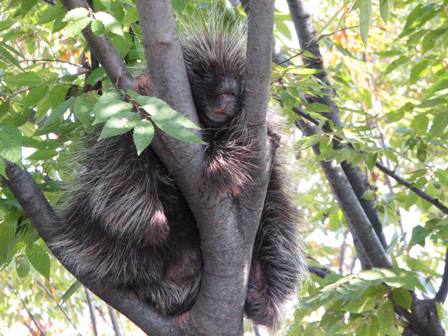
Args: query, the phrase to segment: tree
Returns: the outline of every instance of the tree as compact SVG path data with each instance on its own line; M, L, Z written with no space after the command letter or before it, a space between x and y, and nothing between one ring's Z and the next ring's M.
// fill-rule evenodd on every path
M317 23L320 34L316 32L302 0L287 0L289 13L274 11L272 1L241 1L249 19L248 56L245 107L251 110L260 148L257 188L253 191L251 207L238 207L227 200L215 199L204 205L194 186L199 183L202 156L191 129L183 129L180 141L158 131L151 145L174 175L197 220L205 253L203 257L211 272L205 277L198 301L189 313L179 318L164 318L128 293L107 291L98 284L81 281L97 295L126 315L150 335L205 334L242 335L243 307L247 282L244 270L250 262L252 246L265 193L273 153L266 138L266 114L270 76L272 28L275 19L275 35L282 44L282 52L274 55L273 98L290 119L290 133L296 125L303 136L298 141L302 179L290 181L298 186L307 180L319 180L296 198L313 226L307 226L310 260L311 282L302 292L302 304L297 307L293 321L287 321L283 329L289 335L444 335L441 304L446 298L448 289L447 242L445 190L448 186L446 140L446 44L447 24L446 1L393 3L389 0L374 1L366 0L340 2L326 1ZM93 122L93 111L100 110L105 101L98 98L98 91L145 92L145 82L135 74L143 73L141 61L145 52L157 95L185 117L197 123L176 35L170 1L137 1L137 7L127 0L107 1L64 0L60 3L34 1L21 2L7 1L0 5L5 17L0 45L0 63L5 69L0 75L0 175L5 177L0 200L0 260L5 270L14 265L19 276L25 277L30 271L29 263L46 278L50 278L50 259L38 236L48 241L55 218L51 204L55 203L65 173L61 168L75 145L69 141L79 138ZM10 280L7 290L17 293L29 317L28 327L44 334L45 328ZM424 225L415 225L410 235L402 213L407 210L427 221ZM187 15L196 2L172 1L175 11ZM301 50L294 50L288 42L292 37L289 22L293 22ZM326 45L326 70L318 44ZM64 301L80 286L76 283L63 295ZM329 239L316 245L312 237L317 234ZM115 94L111 104L123 104L121 96ZM338 255L331 239L341 242ZM21 158L24 146L32 151ZM72 62L78 53L81 60L80 64ZM78 36L81 31L87 44ZM13 25L16 18L22 26ZM184 126L169 125L178 130ZM304 65L297 62L300 55ZM124 127L117 132L130 131Z
M99 284L80 279L84 284L110 304L127 315L149 334L172 335L190 334L194 335L207 334L211 330L220 335L239 335L242 331L242 321L248 272L251 260L251 253L266 193L273 151L268 150L266 116L270 76L273 20L273 3L269 1L258 1L250 4L248 36L248 55L246 68L245 95L243 103L250 118L249 122L253 127L258 156L255 163L259 172L249 199L252 204L236 204L225 195L209 200L202 199L196 189L202 180L200 168L204 163L203 152L199 146L176 140L159 131L151 145L171 173L193 212L200 232L203 252L203 262L208 271L202 276L200 293L192 309L183 316L176 318L164 318L129 294L106 290ZM168 103L174 109L198 124L195 110L184 66L181 47L176 32L175 22L170 1L138 1L137 7L147 60L156 95ZM113 23L107 22L111 17L106 15L92 14L89 4L84 1L64 1L64 5L70 11L66 18L75 30L82 30L95 56L103 66L112 83L120 89L131 90L138 86L137 81L129 73L123 60L118 54L107 35L94 35L95 22L113 31ZM47 241L51 239L52 227L58 223L56 215L29 173L10 161L6 160L6 183L28 215L42 238ZM43 128L50 127L55 118L55 113L64 113L70 104L70 97L58 111L54 110L45 122ZM99 19L91 24L90 14ZM107 131L107 122L102 133Z

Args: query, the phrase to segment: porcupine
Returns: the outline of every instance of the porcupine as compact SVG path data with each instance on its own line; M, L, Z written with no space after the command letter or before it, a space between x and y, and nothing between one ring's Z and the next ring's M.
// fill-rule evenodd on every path
M51 244L80 278L88 278L111 287L130 289L164 315L178 315L191 308L199 291L202 269L199 234L192 214L182 194L154 151L148 147L139 157L135 151L131 134L126 134L101 140L94 136L77 155L80 168L64 193L59 208L60 232ZM242 24L229 24L215 15L210 22L187 27L181 40L188 77L206 143L205 188L210 193L228 191L235 197L244 197L244 188L249 188L253 179L251 166L252 148L250 131L246 124L241 103L245 68L245 30ZM261 220L254 247L245 307L246 315L256 323L272 327L278 322L279 308L294 292L306 267L298 240L296 211L284 189L281 165L275 158Z

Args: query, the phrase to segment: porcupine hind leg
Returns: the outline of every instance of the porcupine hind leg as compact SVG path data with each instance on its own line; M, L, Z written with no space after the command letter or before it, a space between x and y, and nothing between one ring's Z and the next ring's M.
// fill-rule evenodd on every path
M165 242L169 234L169 225L159 190L161 185L172 183L164 171L158 159L149 147L139 157L135 151L131 135L126 133L125 135L96 141L92 147L88 148L82 162L84 171L79 176L72 195L78 190L88 199L92 219L103 227L105 231L115 237L140 242L144 241L154 246L158 246Z
M245 309L246 315L256 323L273 328L279 320L279 309L294 293L298 285L300 278L305 273L304 259L301 253L298 237L296 212L287 195L283 190L279 163L274 162L261 221L257 234L255 242L249 280Z

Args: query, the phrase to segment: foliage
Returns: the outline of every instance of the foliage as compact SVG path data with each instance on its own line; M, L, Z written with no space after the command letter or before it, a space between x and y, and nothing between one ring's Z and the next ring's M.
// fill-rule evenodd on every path
M337 94L336 101L342 113L343 128L333 127L334 132L304 138L295 128L292 106L300 106L320 122L329 111L327 106L315 102L305 103L303 96L326 94L313 75L317 71L304 68L299 56L310 56L298 49L292 23L283 2L279 2L276 14L275 33L279 46L292 63L288 67L278 66L274 69L272 105L282 110L288 121L284 135L294 146L288 155L297 157L291 165L296 202L307 220L303 230L311 265L327 267L329 275L322 279L313 274L301 292L301 303L277 334L284 335L400 335L405 322L393 313L393 304L409 310L411 301L409 289L420 295L434 296L440 282L444 250L448 239L447 218L429 203L374 168L374 163L378 161L400 173L415 186L444 203L448 203L448 153L446 143L448 136L448 76L446 59L448 35L448 2L444 0L426 1L348 0L319 2L313 14L326 66ZM145 63L136 8L132 0L94 0L95 13L80 8L67 12L59 1L55 6L36 0L22 1L5 0L0 3L0 174L5 175L4 159L22 164L30 171L52 204L56 204L63 181L70 176L69 159L81 139L102 124L101 138L132 131L139 154L150 144L155 132L160 131L184 141L201 142L192 130L197 127L157 98L125 94L116 90L101 67L91 68L88 48L80 33L89 23L96 35L107 34L133 73L142 73ZM32 314L50 334L59 334L70 326L64 335L79 334L75 327L87 308L78 284L54 260L9 190L3 185L0 190L0 277L7 286L0 297L0 330L21 321L35 331ZM363 197L375 201L380 212L388 245L388 251L396 268L392 270L375 269L364 272L360 268L344 217L318 165L318 160L332 160L358 163L367 174L374 189ZM176 1L172 2L178 14L188 17L201 1ZM336 137L353 145L334 149L330 141ZM310 149L313 144L319 144L320 153L317 159Z

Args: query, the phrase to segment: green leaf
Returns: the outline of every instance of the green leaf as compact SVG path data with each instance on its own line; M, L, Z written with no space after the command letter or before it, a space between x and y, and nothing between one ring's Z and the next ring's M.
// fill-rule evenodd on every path
M388 301L379 307L378 314L377 313L379 324L380 330L380 335L397 336L401 335L399 333L397 334L398 330L395 324L395 314L394 309L391 302Z
M317 69L313 69L302 67L291 67L286 71L289 73L299 75L312 75L320 72L321 71Z
M76 98L73 107L73 111L76 117L81 123L85 129L88 129L92 122L93 118L93 109L95 105L96 101L96 94L85 94Z
M203 144L203 140L189 129L199 129L199 127L190 120L170 107L167 103L155 97L138 96L134 99L143 107L146 112L150 114L151 119L156 125L160 129L167 134L179 140L186 142L198 144Z
M140 119L139 115L137 113L129 112L121 112L114 115L107 120L101 132L99 139L104 139L115 136L127 133L129 131L136 126Z
M317 103L306 104L306 110L318 113L324 113L331 112L331 108L325 104Z
M119 56L124 58L129 52L129 51L131 47L132 43L129 38L129 35L121 36L117 35L113 35L111 38L113 46L117 49Z
M428 60L422 60L414 65L412 68L410 78L410 84L417 82L424 70L428 67L429 63Z
M45 134L52 130L58 123L62 118L64 114L73 104L75 100L74 96L70 98L52 110L50 114L45 121L41 128L38 129L35 133L35 135L40 135Z
M405 309L410 310L412 305L412 297L408 289L402 288L394 288L392 291L392 298L394 303Z
M103 78L105 77L105 73L104 68L100 67L98 67L89 74L86 80L86 84L92 85L92 86L94 85Z
M132 105L123 101L121 97L118 93L114 92L109 92L102 95L98 100L93 109L95 112L95 119L93 125L105 122L107 120L111 117L119 113L124 112L128 112L132 111Z
M54 6L48 6L46 10L45 10L39 14L39 19L37 23L37 24L41 25L52 21L58 18L63 18L65 13L65 11L63 7L60 3L58 3Z
M101 22L106 30L106 31L110 31L112 33L122 36L124 35L123 32L121 25L113 16L108 13L100 11L94 14L95 19Z
M448 30L448 29L444 28L440 29L438 29L431 31L425 35L425 36L422 41L423 52L427 52L434 48L434 47L438 41Z
M67 301L81 286L82 285L77 279L62 296L58 304L61 305Z
M430 131L430 133L433 137L437 137L442 135L445 130L445 129L448 124L448 112L447 110L439 112L434 118Z
M18 162L21 160L21 156L22 136L20 132L17 128L7 125L0 125L0 156L10 161L14 162Z
M33 107L40 101L44 98L48 91L48 86L44 85L40 85L36 87L35 87L30 90L28 94L23 101L23 104L28 107Z
M446 100L443 98L436 98L432 99L426 99L421 102L418 106L420 108L427 108L434 107L438 105L441 105L446 103Z
M417 157L420 162L424 162L426 161L427 153L427 148L428 146L426 142L422 141L420 141L417 147Z
M43 79L42 80L42 76L35 72L23 72L25 73L15 74L7 74L5 77L5 82L6 82L8 86L15 87L25 87L36 86L42 83Z
M390 12L392 5L392 0L380 0L380 15L386 25L387 23L387 22L389 18Z
M92 19L90 13L87 9L82 7L78 7L69 11L64 17L63 21L68 23L67 28L71 36L79 35L82 31L90 23Z
M154 136L154 128L151 122L142 118L137 124L134 129L133 134L133 140L137 150L137 154L140 155L151 143Z
M26 15L37 2L37 0L25 0L21 2L21 15L24 16Z
M411 124L411 128L415 130L421 134L425 134L427 131L428 126L429 124L429 120L427 116L423 114L419 114L421 115L418 115L413 119Z
M101 21L97 20L93 20L91 24L91 28L93 33L97 36L99 36L105 33L106 30L104 26Z
M5 161L4 159L0 157L0 177L3 176L1 177L6 177L6 168Z
M122 21L123 25L123 26L128 27L133 23L139 21L137 9L136 7L132 7L130 8L129 8L125 15L125 16Z
M54 157L59 154L54 150L44 149L39 149L25 159L33 161L45 160L45 161L50 159Z
M0 264L6 263L10 260L13 248L15 244L15 239L17 223L17 216L13 214L10 214L0 221Z
M389 64L384 72L384 75L386 75L398 68L400 66L408 62L409 58L406 56L401 56Z
M0 46L0 59L4 59L7 62L14 65L20 69L21 68L20 64L14 56L5 48L1 45Z
M16 267L16 271L19 277L22 278L29 274L30 269L30 265L28 260L27 260L26 256L22 255L18 255L15 259Z
M187 3L187 0L173 0L173 7L177 13L181 13L185 7Z
M45 250L41 246L37 244L33 244L26 247L25 251L26 255L34 268L42 275L48 280L50 276L50 260L49 256Z
M368 35L371 21L372 13L372 5L371 0L359 0L359 6L360 16L359 20L360 24L360 30L361 36L364 46L367 46L368 39Z
M412 246L417 244L422 246L423 248L424 246L426 237L430 235L431 232L427 229L419 225L415 227L414 227L412 231L412 235L411 240L409 244L409 246Z

